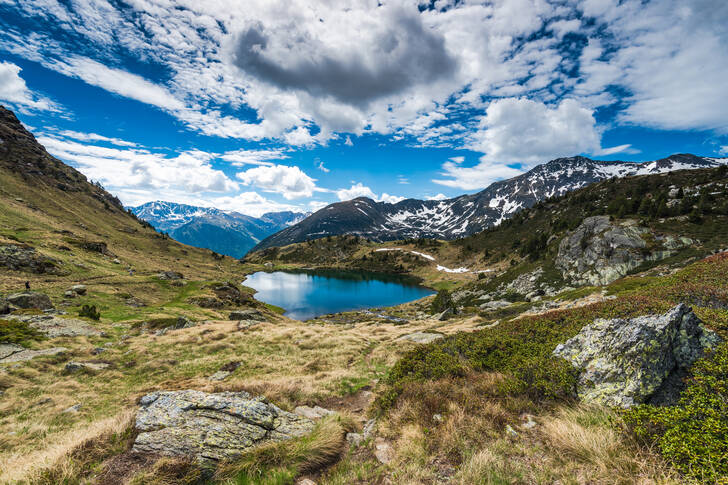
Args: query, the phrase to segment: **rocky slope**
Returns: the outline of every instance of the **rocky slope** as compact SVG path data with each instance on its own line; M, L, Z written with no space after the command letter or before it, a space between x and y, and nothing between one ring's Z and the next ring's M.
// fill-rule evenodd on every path
M663 173L677 170L703 168L728 163L728 159L707 158L686 154L676 154L664 159L640 163L616 161L599 161L581 157L560 158L538 166L523 175L495 183L478 193L441 201L426 201L409 199L393 204L362 198L330 205L318 211L306 219L263 240L253 250L285 245L330 235L355 234L376 241L386 241L413 238L453 239L473 234L498 224L521 209L530 207L539 201L564 194L601 180L617 177Z
M152 224L157 230L167 233L176 240L189 245L209 249L219 253L238 258L242 257L254 246L266 237L303 220L307 214L288 211L267 213L258 218L236 212L161 201L156 201L129 208L136 216Z

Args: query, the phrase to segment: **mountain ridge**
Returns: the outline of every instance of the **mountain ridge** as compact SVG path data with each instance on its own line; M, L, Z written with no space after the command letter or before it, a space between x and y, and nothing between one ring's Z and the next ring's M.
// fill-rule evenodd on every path
M728 163L728 159L701 157L690 154L676 154L662 159L644 162L600 161L580 156L555 159L537 166L525 173L510 179L495 182L482 191L440 201L407 199L394 204L362 198L332 204L316 212L304 220L264 239L250 251L255 251L275 246L281 246L332 235L355 234L379 242L402 239L420 238L455 239L473 234L498 224L522 209L530 207L542 200L569 192L608 178L661 173L677 170L711 167Z
M159 231L166 232L173 238L183 243L212 250L216 252L238 258L242 257L256 244L268 236L302 220L307 214L290 211L270 212L258 217L249 216L238 212L163 201L154 201L129 208L138 217L148 222Z

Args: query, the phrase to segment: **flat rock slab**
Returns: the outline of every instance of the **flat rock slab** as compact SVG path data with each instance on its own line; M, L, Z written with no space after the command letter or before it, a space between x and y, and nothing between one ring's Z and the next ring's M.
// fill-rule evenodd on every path
M442 334L422 332L416 332L399 338L398 340L404 340L409 341L420 344L425 344L430 343L436 340L443 338Z
M216 462L226 459L233 459L255 447L269 442L286 440L310 433L315 425L312 420L282 410L262 397L252 397L246 392L207 393L194 390L154 392L141 398L135 426L139 433L133 446L133 452L150 453L189 458L203 462Z
M319 406L312 407L306 406L299 406L294 409L295 414L309 419L316 420L335 413L335 412L324 408Z
M44 293L25 291L27 292L11 294L7 296L6 299L9 303L19 308L28 309L36 309L45 310L54 308L50 298Z
M97 336L102 333L86 322L81 320L69 318L64 318L53 315L10 315L4 318L27 322L31 328L33 328L52 338L64 336Z
M54 355L66 351L67 349L63 347L57 347L40 350L34 350L28 349L12 344L0 344L0 363L13 363L27 361L39 356Z

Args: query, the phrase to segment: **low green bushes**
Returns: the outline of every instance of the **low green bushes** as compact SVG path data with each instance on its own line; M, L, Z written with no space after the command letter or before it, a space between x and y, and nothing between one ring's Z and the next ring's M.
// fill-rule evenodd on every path
M23 322L14 320L0 320L0 343L4 343L22 345L26 345L31 341L43 339L43 335L38 331L30 327L27 322Z
M694 364L687 388L682 394L678 405L673 407L661 407L646 405L636 407L625 412L625 420L633 434L642 442L648 445L657 447L665 458L683 474L696 479L703 483L728 483L728 398L728 343L723 343L710 355Z

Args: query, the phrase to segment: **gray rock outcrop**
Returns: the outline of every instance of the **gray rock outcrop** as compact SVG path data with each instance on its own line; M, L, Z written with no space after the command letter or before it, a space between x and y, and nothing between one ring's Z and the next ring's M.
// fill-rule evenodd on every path
M580 285L605 285L625 276L632 270L647 262L657 262L670 256L680 249L694 242L688 238L678 238L670 236L657 236L647 228L638 226L636 221L625 221L621 223L610 222L609 216L594 216L585 218L581 225L571 232L561 241L555 263L566 279Z
M6 297L8 303L16 307L24 309L36 309L45 310L54 308L54 307L49 297L45 293L27 291L27 292L11 294Z
M54 259L38 254L34 248L24 245L9 244L5 245L0 245L0 267L4 267L12 270L29 272L39 274L56 274L60 272L57 263Z
M62 347L57 347L40 350L32 350L13 344L0 344L0 364L21 362L30 360L36 357L53 355L64 352L68 349Z
M315 424L309 419L282 410L270 403L263 397L251 397L247 392L226 392L211 394L194 390L155 392L142 397L136 419L136 428L139 433L133 446L135 452L160 454L168 456L184 457L203 462L216 462L226 459L232 459L257 446L268 442L285 440L308 434Z
M436 333L422 332L415 332L398 338L399 341L405 340L420 344L427 344L444 337L444 335Z
M65 318L50 314L42 315L11 315L4 317L8 319L22 321L28 323L29 327L33 328L52 338L66 336L96 336L101 335L101 332L86 322L81 320L70 318Z
M557 346L553 354L570 362L579 372L577 391L583 401L618 407L627 407L644 402L656 395L670 395L662 385L673 385L677 379L672 377L686 374L687 370L706 350L715 346L721 340L715 333L704 328L698 317L683 303L662 315L650 315L629 319L599 319L581 329L579 333L565 343Z

